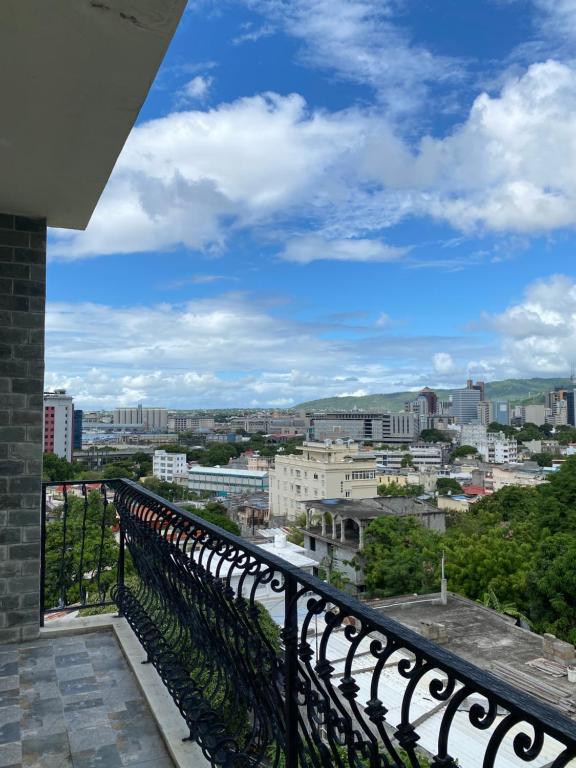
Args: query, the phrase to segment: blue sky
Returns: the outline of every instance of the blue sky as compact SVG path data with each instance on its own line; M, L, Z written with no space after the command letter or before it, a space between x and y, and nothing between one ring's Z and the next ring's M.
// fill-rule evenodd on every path
M198 0L190 2L154 85L85 233L51 230L49 248L46 385L67 387L80 406L105 408L140 402L179 408L289 406L317 397L460 385L468 374L488 380L510 377L565 375L576 355L576 288L573 269L576 215L576 0Z

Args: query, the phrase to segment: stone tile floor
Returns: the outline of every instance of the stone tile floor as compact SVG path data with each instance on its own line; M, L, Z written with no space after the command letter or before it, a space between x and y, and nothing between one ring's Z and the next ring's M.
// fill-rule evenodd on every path
M107 631L83 635L38 640L18 645L0 645L0 768L173 768L173 764L138 686L112 633Z

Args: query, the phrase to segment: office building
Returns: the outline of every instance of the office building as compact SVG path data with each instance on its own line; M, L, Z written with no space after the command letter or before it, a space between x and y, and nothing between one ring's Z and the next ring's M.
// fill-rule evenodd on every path
M155 450L153 458L153 473L154 477L167 482L176 482L183 478L187 478L187 462L185 453L172 453L161 450Z
M401 469L406 462L404 460L407 455L410 457L411 465L417 469L438 468L442 466L443 462L443 451L441 447L437 446L411 446L406 450L381 450L375 451L378 467L387 470L391 469L396 470Z
M466 388L455 390L452 397L452 407L451 412L458 424L467 424L478 421L478 406L480 402L484 401L484 382L477 382L474 384L469 378Z
M350 412L314 413L309 414L308 439L312 441L332 440L339 439L363 442L376 442L394 444L410 444L418 437L418 419L417 414L409 412L393 413L386 412L372 413L351 411Z
M215 425L215 421L213 417L195 416L169 416L167 423L167 428L168 432L174 433L193 432L203 430L207 431L213 429Z
M168 423L167 412L166 408L150 408L139 405L134 408L118 408L114 410L113 424L118 426L135 427L141 428L145 431L166 432Z
M67 395L65 390L56 390L52 392L45 392L43 406L44 413L43 430L43 453L52 453L71 462L72 458L74 424L74 415L73 400L71 396Z
M479 423L483 425L488 426L491 420L491 413L490 402L482 400L477 404L477 419Z
M348 441L328 441L322 442L306 442L297 448L299 454L277 455L274 469L270 471L270 517L281 517L294 521L301 512L301 503L307 499L349 498L358 499L376 495L378 482L376 474L376 464L374 456L365 457L359 450L359 445Z
M506 425L510 425L510 407L508 401L500 400L495 400L491 402L491 421L499 424Z

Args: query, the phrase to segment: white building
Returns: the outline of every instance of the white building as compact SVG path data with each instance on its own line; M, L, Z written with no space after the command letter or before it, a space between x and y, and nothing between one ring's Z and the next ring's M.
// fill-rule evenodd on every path
M411 466L418 468L416 469L439 468L443 465L443 456L442 449L437 446L411 446L406 450L378 450L374 452L378 463L378 469L401 469L404 457L408 454L411 459Z
M409 412L394 413L386 412L374 413L354 411L348 412L318 413L308 414L309 419L308 436L311 441L333 440L340 439L368 442L381 442L391 444L409 444L415 440L419 431L419 422L417 414Z
M167 482L175 482L177 478L186 477L187 473L186 453L172 453L161 450L155 450L153 458L153 473L154 477Z
M196 465L188 469L188 489L199 493L206 492L218 496L226 496L237 493L246 494L268 490L268 472L233 468L207 467Z
M168 419L167 416L167 409L163 408L149 408L139 405L134 408L118 408L114 410L113 421L114 425L140 427L147 431L151 431L166 432Z
M500 432L496 433L488 432L484 425L464 424L461 429L461 445L469 445L475 447L485 462L500 464L516 461L518 453L518 445L516 440L512 438L507 438L504 433Z
M368 458L360 452L358 444L348 442L327 440L323 442L305 442L297 448L302 454L277 455L274 469L270 471L270 516L295 520L301 511L301 502L308 499L343 498L359 499L376 495L378 482L376 474L376 463L373 453Z
M68 461L72 461L73 433L74 405L72 396L66 395L66 390L56 390L52 392L45 392L43 400L43 449L44 453L53 453Z
M202 430L209 430L213 429L215 425L215 421L213 417L195 416L172 416L168 418L167 426L168 432L177 433L188 432Z

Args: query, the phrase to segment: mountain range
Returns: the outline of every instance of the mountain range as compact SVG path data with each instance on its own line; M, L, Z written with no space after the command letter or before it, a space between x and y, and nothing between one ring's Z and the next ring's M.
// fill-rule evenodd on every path
M568 378L531 378L527 379L508 379L485 383L486 400L507 400L514 404L543 404L545 393L552 390L556 387L565 387L574 386ZM415 398L418 390L359 396L348 396L324 398L305 402L293 408L297 410L309 410L313 411L332 410L349 410L353 409L365 411L379 410L398 411L403 410L405 402ZM440 400L448 400L454 389L433 389Z

